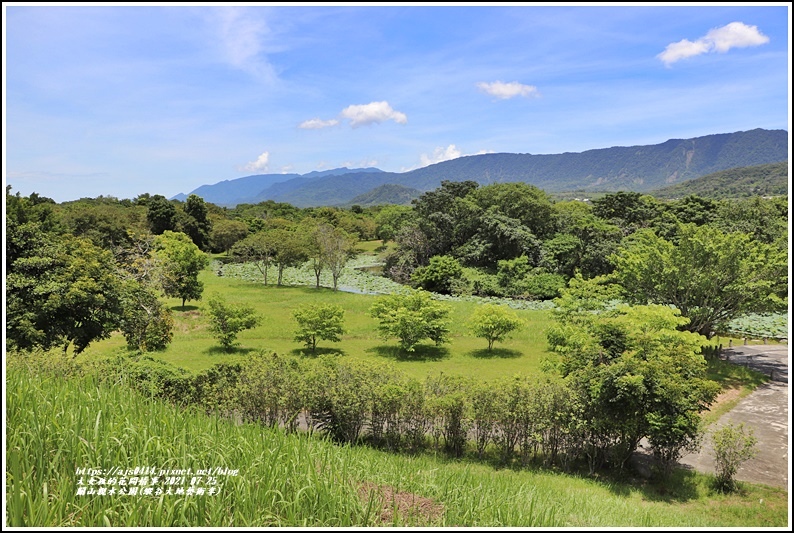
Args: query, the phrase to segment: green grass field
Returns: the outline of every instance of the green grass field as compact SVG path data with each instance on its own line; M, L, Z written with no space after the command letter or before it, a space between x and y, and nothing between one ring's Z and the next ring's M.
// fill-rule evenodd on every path
M428 455L413 457L376 451L363 446L338 446L308 434L287 435L282 431L228 421L141 397L125 386L97 382L95 376L66 378L62 375L34 375L14 367L8 371L6 387L7 411L6 493L7 525L44 527L97 526L122 527L281 526L347 527L385 525L411 525L505 527L785 527L788 519L787 491L745 484L741 492L726 496L712 491L712 477L681 470L663 488L636 480L631 483L600 478L586 478L545 471L516 471ZM160 495L78 495L79 468L130 469L137 467L193 470L223 467L240 471L237 476L219 476L219 494L198 496Z
M365 446L336 446L316 435L293 435L252 425L243 425L146 399L123 386L100 385L90 378L57 379L29 376L14 369L7 383L7 504L9 525L48 526L349 526L398 525L569 527L784 527L788 519L787 492L743 483L743 492L725 496L712 490L712 476L680 470L663 486L632 478L581 477L547 470L510 470L482 462L449 459L432 451L415 457L372 450ZM183 310L178 299L167 299L177 319L174 339L167 349L150 355L194 372L262 350L299 354L305 349L293 339L293 308L313 302L334 303L345 308L347 333L339 344L320 340L317 352L392 363L407 375L421 380L429 374L441 372L487 380L513 375L539 373L542 360L548 356L545 332L551 323L548 310L516 310L528 325L488 353L486 340L473 337L464 326L477 302L447 301L451 308L451 343L439 347L424 342L413 355L400 353L396 339L380 339L368 310L377 296L303 287L279 287L217 275L211 270L201 272L205 298L216 292L230 302L249 304L265 318L260 326L239 334L240 346L228 354L210 334L202 302L189 302ZM227 479L222 494L197 498L166 496L155 498L76 496L76 467L132 468L145 465L173 468L200 468L224 466L241 470L240 477ZM718 361L710 363L710 376L728 388L744 387L748 392L762 381L755 373ZM92 361L128 351L123 336L118 334L90 346L76 361Z
M296 324L291 312L298 306L318 302L338 304L345 309L345 326L347 333L339 343L323 341L318 342L317 353L337 353L342 356L392 362L407 375L422 379L431 372L480 377L486 379L539 372L539 366L547 348L545 332L550 323L547 311L516 310L517 314L527 322L527 326L503 343L497 343L491 353L486 352L487 342L470 334L464 325L477 304L470 302L447 302L451 308L451 343L437 347L428 339L412 354L400 353L396 339L382 340L377 333L377 321L368 315L368 310L377 296L336 291L326 288L276 286L219 276L206 269L198 278L205 284L204 298L218 293L229 302L249 304L265 319L260 326L243 332L237 337L241 345L231 353L225 352L207 330L208 320L203 314L203 302L188 302L183 311L179 299L168 299L167 303L173 309L177 325L173 341L166 350L151 355L192 371L201 371L217 363L236 359L253 350L267 350L282 353L300 353L306 349L293 339ZM102 358L119 350L126 351L125 341L119 333L111 338L91 345L79 358Z

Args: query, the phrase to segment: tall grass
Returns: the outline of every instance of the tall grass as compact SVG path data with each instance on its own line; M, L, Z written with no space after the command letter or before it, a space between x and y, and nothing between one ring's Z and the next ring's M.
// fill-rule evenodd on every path
M7 525L47 527L72 526L185 526L320 526L331 527L401 525L548 527L569 526L782 526L787 522L786 492L750 486L744 495L716 496L707 491L708 478L686 472L685 490L665 497L650 487L637 487L552 473L520 472L426 456L412 457L385 453L363 447L339 447L310 435L288 435L280 430L233 422L147 399L121 385L100 384L94 377L35 376L20 368L7 369ZM149 466L159 469L201 469L224 467L240 470L238 476L220 477L221 493L213 496L77 496L78 468L123 469ZM407 509L377 495L387 493L426 499L438 512L429 513L426 508Z

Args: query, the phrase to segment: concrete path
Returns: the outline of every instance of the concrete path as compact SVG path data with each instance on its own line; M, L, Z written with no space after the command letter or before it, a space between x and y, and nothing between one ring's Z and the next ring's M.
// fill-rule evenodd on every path
M751 345L734 347L725 350L728 360L737 364L742 364L771 376L772 381L759 387L751 394L739 402L737 406L709 427L703 447L699 453L687 455L680 460L681 464L705 473L714 473L714 462L708 437L711 432L725 425L743 423L754 430L759 452L756 458L747 461L738 469L736 480L787 488L789 479L789 428L788 345Z

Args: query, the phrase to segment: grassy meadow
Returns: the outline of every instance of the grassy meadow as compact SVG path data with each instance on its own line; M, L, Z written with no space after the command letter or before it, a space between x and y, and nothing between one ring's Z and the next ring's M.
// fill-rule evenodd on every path
M546 352L545 330L550 324L548 312L536 310L515 310L527 325L505 342L497 343L490 354L487 350L487 341L470 335L465 324L477 304L472 302L447 302L451 308L451 343L437 347L427 339L411 354L400 353L396 338L383 340L377 333L377 321L368 315L368 310L377 296L337 291L327 288L277 286L269 281L268 285L218 275L206 269L198 277L205 284L204 299L215 292L230 302L251 305L264 318L260 326L241 332L238 338L240 345L231 352L224 351L208 330L208 321L202 312L203 302L188 302L183 311L179 299L167 299L168 305L173 309L177 325L172 343L164 351L151 354L191 371L205 370L215 363L237 359L254 350L274 351L280 353L301 353L306 351L302 344L293 340L296 324L291 311L302 305L321 302L339 305L345 310L345 328L347 332L340 343L318 341L317 353L337 353L343 356L391 362L408 375L422 380L428 373L442 371L448 374L475 376L485 379L538 372L540 363ZM120 350L126 351L125 339L118 333L111 338L91 344L79 358L103 357Z
M739 493L725 495L713 491L713 476L679 470L663 485L622 472L613 477L589 477L536 468L511 469L484 461L454 460L432 450L415 456L380 451L364 446L338 446L316 434L286 434L283 430L243 424L144 397L122 384L99 383L93 376L55 377L43 370L37 375L10 367L7 380L7 525L50 527L75 526L303 526L328 527L387 526L576 527L785 527L789 518L787 491L744 483ZM465 324L478 302L451 300L451 343L438 347L426 340L413 354L400 353L396 339L381 340L368 310L377 296L302 286L275 286L276 272L271 271L269 285L217 274L209 269L200 273L205 298L218 293L228 302L250 304L263 318L261 325L238 335L239 347L226 353L210 333L202 302L188 302L183 310L180 299L167 299L176 320L173 343L153 356L198 374L217 363L241 360L258 351L301 354L306 350L293 337L296 325L291 312L300 305L322 302L344 307L346 333L340 343L319 341L317 352L390 363L407 375L420 380L433 373L476 377L483 380L538 373L547 354L546 329L552 324L548 310L516 309L527 325L488 353L486 340L472 336ZM132 468L147 466L196 469L226 467L241 470L238 476L222 478L221 494L209 496L77 496L77 468ZM727 389L738 388L748 392L764 380L760 374L719 361L712 361L708 372ZM91 345L74 360L80 363L128 353L124 337L117 335Z
M295 434L227 420L144 398L123 386L100 383L93 377L36 376L14 367L7 375L7 526L69 527L306 526L321 527L386 526L573 527L785 527L788 515L786 491L745 484L741 493L722 495L711 491L712 477L680 470L666 487L599 478L586 478L546 471L514 471L426 454L414 457L377 451L363 446L336 446L314 435ZM199 496L76 495L79 479L76 468L123 469L148 466L178 469L230 468L240 470L237 476L218 476L218 494Z

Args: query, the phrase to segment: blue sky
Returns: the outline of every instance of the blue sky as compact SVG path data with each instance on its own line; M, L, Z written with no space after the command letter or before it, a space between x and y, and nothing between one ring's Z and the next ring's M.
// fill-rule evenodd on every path
M791 130L789 4L700 6L651 4L630 6L501 5L327 6L290 5L190 6L28 6L5 3L4 10L4 183L25 195L36 192L59 202L102 195L131 198L145 192L170 197L205 184L260 173L303 173L346 166L352 168L374 166L387 171L402 172L458 156L492 152L550 154L611 147L662 143L666 140L762 128Z

